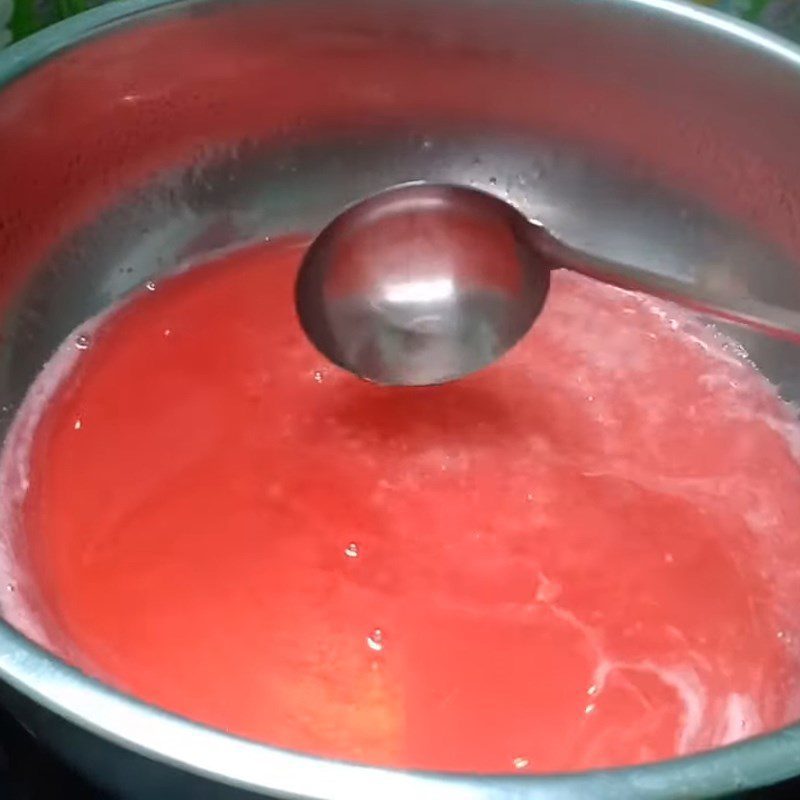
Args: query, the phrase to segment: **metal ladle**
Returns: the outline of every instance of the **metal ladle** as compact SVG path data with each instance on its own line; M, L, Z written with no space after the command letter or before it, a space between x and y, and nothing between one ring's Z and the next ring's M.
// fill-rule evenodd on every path
M402 185L379 193L348 208L323 229L307 250L296 280L296 306L301 326L319 351L336 364L369 381L389 385L429 385L451 381L490 365L523 337L541 311L549 289L551 269L566 268L626 289L638 290L679 303L716 318L753 327L776 337L800 341L800 313L759 301L730 287L708 286L650 273L574 249L494 195L463 186L419 183Z

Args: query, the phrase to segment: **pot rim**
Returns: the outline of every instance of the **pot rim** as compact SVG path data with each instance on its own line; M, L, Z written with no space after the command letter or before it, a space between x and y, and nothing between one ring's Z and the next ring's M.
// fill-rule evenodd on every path
M640 766L551 775L512 774L502 775L451 774L381 768L320 758L248 741L151 706L73 668L0 620L0 679L37 704L92 733L146 757L228 785L284 797L304 797L319 800L381 798L385 800L404 800L416 792L427 800L525 798L569 798L590 796L599 800L617 800L621 797L672 798L679 796L716 796L763 786L800 774L800 723L704 753ZM214 4L215 0L118 0L53 25L0 52L0 89L52 56L135 18L143 18L156 11ZM666 20L715 33L742 47L760 51L796 70L800 92L800 48L777 36L714 11L669 0L561 0L634 7Z

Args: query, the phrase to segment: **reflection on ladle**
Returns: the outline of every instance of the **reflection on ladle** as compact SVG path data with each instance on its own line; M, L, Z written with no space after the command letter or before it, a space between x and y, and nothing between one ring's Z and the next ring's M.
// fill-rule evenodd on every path
M366 380L389 385L424 385L448 382L490 365L524 336L540 312L548 294L551 269L567 268L608 283L671 300L717 318L755 328L776 337L800 341L800 312L779 308L733 291L651 273L574 249L494 195L468 187L419 183L394 187L347 208L318 235L306 253L296 283L296 307L301 324L313 344L330 360Z

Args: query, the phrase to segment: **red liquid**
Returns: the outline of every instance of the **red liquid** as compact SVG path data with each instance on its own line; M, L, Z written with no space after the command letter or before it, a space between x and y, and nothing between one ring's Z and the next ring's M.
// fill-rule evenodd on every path
M55 624L81 667L146 700L228 731L293 749L396 766L477 771L566 770L641 762L714 746L793 720L797 713L794 641L786 622L799 606L800 466L791 451L792 416L765 381L710 332L653 302L568 275L557 275L548 307L530 335L497 366L454 385L408 390L374 388L328 366L304 339L293 313L292 288L301 245L286 242L238 252L143 292L102 323L42 416L31 450L30 485L22 511L34 571Z

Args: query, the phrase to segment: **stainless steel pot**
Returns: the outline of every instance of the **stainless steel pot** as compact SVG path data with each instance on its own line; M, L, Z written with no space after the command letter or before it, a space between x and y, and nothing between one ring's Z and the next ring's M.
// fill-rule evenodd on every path
M284 231L315 230L347 202L390 184L419 178L465 182L499 193L570 241L645 268L695 280L725 280L766 301L800 308L800 50L754 29L668 0L275 0L241 2L125 0L56 26L0 54L0 304L3 338L0 347L0 396L4 428L44 360L75 325L148 277L215 248ZM444 775L401 772L322 760L244 741L154 709L82 675L3 623L0 627L0 676L4 700L36 735L101 784L131 798L211 798L255 796L346 798L698 797L735 792L800 774L800 725L705 754L644 767L548 777ZM800 399L800 355L794 347L749 335L739 337L788 398ZM24 539L3 530L3 545L16 553L24 551Z

